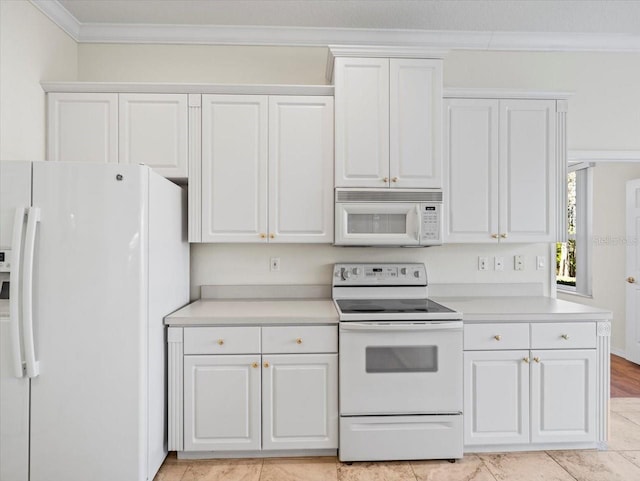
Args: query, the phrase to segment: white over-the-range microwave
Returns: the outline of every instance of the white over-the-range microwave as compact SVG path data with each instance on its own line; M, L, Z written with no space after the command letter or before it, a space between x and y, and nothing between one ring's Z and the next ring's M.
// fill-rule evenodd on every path
M335 188L335 246L401 246L410 247L442 245L442 191L431 189L385 189Z

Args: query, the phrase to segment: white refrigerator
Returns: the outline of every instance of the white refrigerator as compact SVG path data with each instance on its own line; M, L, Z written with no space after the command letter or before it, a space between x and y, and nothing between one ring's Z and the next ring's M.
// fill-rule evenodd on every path
M0 167L0 254L4 253L4 275L10 278L9 310L0 323L0 481L139 481L153 478L166 455L166 392L165 331L162 317L189 302L189 253L186 224L186 197L183 189L152 172L147 166L56 162L1 162Z

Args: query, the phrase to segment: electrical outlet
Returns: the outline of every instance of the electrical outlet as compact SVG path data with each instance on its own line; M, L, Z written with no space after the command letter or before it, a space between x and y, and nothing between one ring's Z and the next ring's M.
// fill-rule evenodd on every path
M504 258L500 256L496 256L495 258L494 256L494 268L496 271L500 271L504 270Z
M525 256L519 255L515 255L514 258L514 270L518 271L522 271L525 270L524 257Z
M545 267L545 256L537 256L536 259L536 266L537 270L543 270Z
M270 271L274 272L280 270L280 258L278 257L271 257L270 260Z
M478 270L481 271L487 271L488 269L488 257L484 256L479 256L478 259Z

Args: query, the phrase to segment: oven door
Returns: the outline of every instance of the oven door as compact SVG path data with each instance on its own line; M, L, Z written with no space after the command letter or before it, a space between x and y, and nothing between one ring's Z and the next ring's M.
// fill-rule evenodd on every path
M336 203L335 220L335 245L392 245L415 246L419 245L421 224L419 220L420 214L420 204L410 203Z
M463 397L462 393L463 379L463 346L462 321L448 321L418 322L397 321L385 323L365 322L341 322L339 355L340 365L340 412L341 416L358 415L372 415L458 413L462 412Z

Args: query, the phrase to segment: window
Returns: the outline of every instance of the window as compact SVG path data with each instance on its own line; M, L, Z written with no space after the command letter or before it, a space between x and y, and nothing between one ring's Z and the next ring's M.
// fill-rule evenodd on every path
M556 244L556 279L558 291L571 292L591 297L591 246L592 178L592 169L591 164L580 163L570 166L567 181L567 191L568 195L567 208L567 242Z

